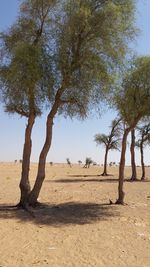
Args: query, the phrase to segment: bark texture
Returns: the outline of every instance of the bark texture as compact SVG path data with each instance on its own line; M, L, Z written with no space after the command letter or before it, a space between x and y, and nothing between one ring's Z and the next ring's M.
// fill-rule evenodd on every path
M125 161L126 147L127 139L128 135L131 130L130 126L129 128L125 129L122 141L121 159L120 161L119 172L119 177L118 194L118 198L116 202L116 204L122 204L123 206L124 202L124 198L125 194L123 190L124 176Z
M20 189L21 193L19 205L23 207L25 207L27 202L28 196L30 193L31 189L29 179L30 160L32 145L31 135L33 126L35 121L35 116L34 114L30 114L28 120L28 121L25 132L25 141L23 151L22 168L21 178L20 183Z
M107 176L108 175L107 170L107 164L108 152L109 150L107 146L106 147L105 155L104 162L104 170L102 174L102 176Z
M29 200L28 198L29 205L34 206L37 204L38 198L43 182L45 178L45 170L46 158L48 153L51 146L52 137L53 121L54 118L58 110L58 109L62 103L60 98L63 91L63 87L57 91L57 93L55 99L55 101L49 114L48 113L46 128L46 137L45 142L40 154L38 166L38 170L36 180L33 188L31 192L30 191Z
M127 139L129 132L133 130L136 126L139 120L141 119L142 115L139 113L132 124L127 128L124 131L124 133L122 141L122 145L121 156L119 170L119 178L118 195L118 200L117 198L116 204L122 204L122 205L124 204L124 200L125 194L123 190L124 178L125 161L126 147Z
M144 157L143 144L143 142L141 142L140 146L141 160L142 173L141 180L144 180L145 178L145 170Z
M137 179L136 165L135 160L135 130L134 128L131 132L131 144L130 148L131 156L131 160L132 174L131 179L132 181L136 181Z

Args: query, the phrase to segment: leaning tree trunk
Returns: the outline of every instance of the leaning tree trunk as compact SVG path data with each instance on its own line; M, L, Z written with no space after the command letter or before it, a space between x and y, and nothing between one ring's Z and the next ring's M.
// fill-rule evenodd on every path
M141 180L144 180L145 178L145 170L144 157L143 144L143 142L141 142L140 147L141 157L141 161L142 173Z
M45 170L46 158L51 145L52 137L53 120L54 119L49 116L48 116L47 120L46 135L46 139L44 145L40 154L38 166L38 170L36 180L33 188L29 196L28 203L33 206L36 205L37 201L42 185L45 178Z
M119 170L119 179L118 194L118 198L116 202L116 204L122 204L123 206L124 202L124 198L125 194L123 190L124 176L125 161L126 147L127 139L128 135L131 130L130 126L129 128L125 129L123 137L122 144L121 156Z
M105 155L104 162L104 170L102 174L102 176L107 176L108 175L107 172L107 163L108 151L108 147L106 147Z
M31 190L30 186L29 177L30 160L32 145L31 135L33 126L35 121L35 116L34 114L30 114L28 120L28 121L25 132L25 140L23 152L22 167L22 171L20 183L20 188L21 192L20 201L18 205L24 207L25 207L27 202L28 196Z
M132 181L136 181L137 179L136 165L135 162L135 130L134 128L131 132L131 144L130 148L131 156L131 160L132 174L131 179Z
M58 91L56 95L54 104L50 112L47 117L46 132L46 139L44 145L40 154L38 166L38 170L36 180L33 189L32 189L30 194L28 200L29 205L34 206L37 204L38 197L44 180L45 178L45 170L46 158L48 153L51 146L52 137L53 121L54 118L58 110L58 109L62 103L62 102L60 99L61 94L63 90L63 88Z

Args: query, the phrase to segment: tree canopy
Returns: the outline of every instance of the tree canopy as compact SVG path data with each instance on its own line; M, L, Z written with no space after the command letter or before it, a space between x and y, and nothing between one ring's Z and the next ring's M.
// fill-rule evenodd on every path
M97 145L101 145L102 143L106 148L107 146L108 150L118 150L120 146L120 138L122 130L121 124L121 120L120 119L116 119L112 121L110 128L111 130L109 134L108 135L104 134L96 134L94 140L97 144Z
M137 123L140 119L150 115L150 74L149 76L150 70L150 57L148 56L142 56L144 57L139 57L137 58L132 62L130 67L122 82L122 87L118 93L117 91L116 102L116 106L125 122L130 126L136 122Z
M55 1L48 1L46 5L44 5L45 1L24 1L20 7L20 13L15 24L11 26L7 32L1 33L1 51L0 74L0 78L3 101L8 112L15 113L28 117L31 111L36 115L40 114L43 103L49 94L51 89L52 91L53 79L51 68L51 61L50 56L46 48L46 41L44 34L45 29L50 24L45 20L50 17L48 13L51 6L50 3Z
M119 148L121 144L121 138L120 140L122 130L121 123L121 119L114 119L112 122L110 127L111 129L110 133L108 135L104 134L96 134L94 140L97 144L98 145L104 145L105 149L104 167L103 176L107 176L107 159L109 150L119 150Z
M85 114L88 109L88 107L90 111L97 102L98 106L100 103L111 89L115 78L115 73L116 69L122 61L127 51L127 47L128 41L132 40L135 34L134 21L134 13L135 5L134 1L128 1L124 2L120 1L106 1L76 0L78 1L70 0L68 1L64 1L64 16L60 18L60 24L57 41L58 61L58 71L60 80L67 81L68 83L62 95L62 99L64 103L62 110L65 114L69 113L71 116L76 113L79 108L81 114Z

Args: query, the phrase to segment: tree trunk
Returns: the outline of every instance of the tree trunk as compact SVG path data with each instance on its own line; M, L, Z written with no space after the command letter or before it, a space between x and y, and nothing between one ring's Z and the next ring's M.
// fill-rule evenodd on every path
M137 179L136 167L135 160L135 130L134 128L131 132L131 144L130 148L131 156L131 160L132 174L131 179L132 181L136 181Z
M141 163L142 171L142 175L141 180L144 180L145 178L145 170L144 157L143 144L143 143L142 141L140 145L141 159Z
M38 170L36 180L33 188L29 196L28 201L29 205L34 206L37 204L37 201L42 185L45 178L45 170L46 158L48 153L51 146L52 136L53 120L58 110L58 109L62 103L62 102L60 99L60 97L63 91L63 87L61 87L58 91L56 95L54 105L53 105L51 110L47 117L46 130L46 137L44 145L40 154L38 166Z
M44 145L40 154L38 166L38 170L36 180L33 188L29 196L29 201L28 199L29 204L33 206L36 205L37 201L42 185L45 178L45 170L46 158L49 150L51 146L52 137L53 119L50 115L48 115L47 120L46 135L46 139Z
M127 139L128 135L131 130L131 127L127 128L126 128L124 132L122 143L121 157L120 161L119 172L119 179L118 194L118 198L116 202L116 204L122 204L123 206L124 202L124 198L125 194L123 190L124 176L125 161L126 147Z
M30 185L29 178L30 160L32 145L31 135L33 126L35 121L35 116L34 114L30 114L28 120L28 121L25 132L25 140L23 152L22 166L22 170L20 184L20 188L21 192L20 201L18 205L24 207L26 206L26 201L27 203L28 196L31 190Z
M108 151L108 147L106 146L105 156L104 161L104 172L103 170L102 176L107 176L108 175L107 172L107 163Z

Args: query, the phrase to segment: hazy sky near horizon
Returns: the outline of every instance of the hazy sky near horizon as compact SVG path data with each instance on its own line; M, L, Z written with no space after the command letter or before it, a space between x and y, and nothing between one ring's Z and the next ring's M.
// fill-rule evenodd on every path
M81 160L84 162L87 156L91 158L98 163L103 163L104 151L102 147L98 146L94 143L94 135L98 133L108 133L111 120L115 118L115 114L111 111L105 111L100 118L98 115L92 116L83 122L75 119L72 120L57 116L54 123L52 146L47 158L47 161L60 162L66 162L66 158L69 157L72 163ZM2 105L0 105L0 123L1 127L0 136L1 134L0 143L0 161L13 161L16 159L21 159L24 140L24 135L26 120L27 119L21 118L17 115L9 115L4 113ZM137 25L141 31L136 41L133 45L135 51L140 55L150 55L150 0L138 0ZM19 5L19 0L0 0L0 31L6 30L15 20ZM37 119L33 131L33 145L31 161L37 161L41 148L42 148L45 136L45 125L47 112L45 112L41 118ZM108 161L114 161L119 162L120 158L120 152L110 152ZM146 149L145 154L145 162L150 165L150 156L149 158L150 149ZM140 156L138 151L136 151L136 156L137 164L140 164ZM130 164L130 154L128 148L126 164Z

